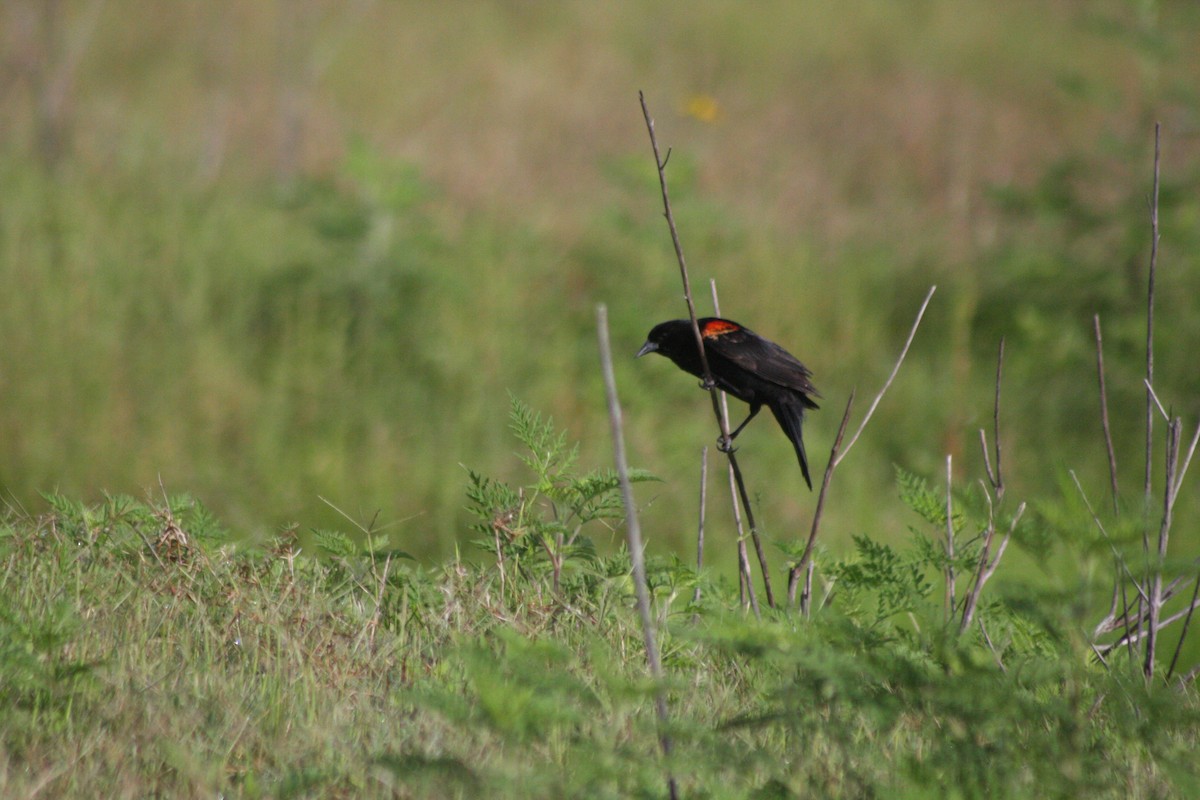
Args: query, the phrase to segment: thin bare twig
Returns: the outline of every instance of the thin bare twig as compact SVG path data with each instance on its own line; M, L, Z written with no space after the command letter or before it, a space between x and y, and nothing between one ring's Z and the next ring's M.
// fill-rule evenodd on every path
M742 603L750 607L756 617L760 617L761 613L751 574L742 519L742 509L746 508L749 515L748 507L739 503L738 494L738 483L741 474L733 469L733 460L728 471L731 493L733 502L732 507L737 535L737 547Z
M965 602L961 621L959 629L960 633L965 632L972 620L983 585L982 576L988 562L992 542L995 532L994 511L991 496L985 485L984 494L988 509L988 523L984 532L979 560L975 576ZM986 460L986 443L984 450Z
M639 91L639 99L651 143L659 180L664 212L676 255L693 332L702 367L704 388L708 389L714 413L717 418L721 433L721 442L729 442L731 438L727 414L723 413L716 384L713 379L700 331L684 255L670 203L665 171L667 160L661 157L654 126L643 92ZM743 497L748 497L741 479L731 447L725 451ZM774 606L768 569L762 559L764 587L769 606ZM743 572L742 579L747 587L752 586L747 559L739 559L739 565ZM746 513L756 545L758 545L757 530L753 522L753 514L747 502ZM742 535L739 527L739 540Z
M736 487L736 495L732 498L735 511L740 498L745 513L750 535L760 567L768 607L774 608L775 604L769 568L745 484L735 452L731 448L726 451L731 475L731 491ZM728 397L724 391L716 390L720 398L720 419L723 432L728 430ZM710 280L710 290L715 314L720 317L720 306L715 280ZM747 584L751 579L748 565L745 572ZM738 523L739 541L743 535L739 518ZM752 602L756 615L759 613L756 601ZM728 442L728 435L724 434L723 442Z
M993 442L995 457L995 478L993 485L997 503L1003 498L1004 488L1001 458L1002 450L999 432L1000 403L1003 367L1005 350L1005 338L1001 337L999 342L995 380L993 419Z
M1149 510L1152 488L1153 404L1157 402L1153 395L1152 385L1154 378L1154 310L1155 284L1159 236L1159 191L1161 146L1160 131L1160 123L1155 123L1155 135L1152 196L1150 202L1150 215L1152 239L1148 276L1146 349L1146 374L1145 379L1147 386L1144 491L1145 508ZM1149 552L1149 538L1148 531L1143 531L1143 542L1145 551Z
M1100 318L1099 314L1095 314L1093 319L1096 348L1098 381L1100 400L1102 426L1106 447L1110 477L1111 497L1114 515L1119 515L1119 495L1116 459L1109 419Z
M1153 677L1159 620L1162 606L1162 573L1166 556L1174 502L1172 488L1175 484L1175 472L1178 462L1181 422L1177 417L1168 423L1166 469L1163 508L1159 529L1157 556L1154 562L1149 588L1148 615L1144 674L1148 680Z
M945 568L945 614L947 621L953 616L956 604L955 592L954 545L954 532L952 494L952 457L949 453L946 457L946 484L947 488L946 509L946 554L947 560Z
M914 338L924 313L937 287L931 286L920 307L901 352L889 376L869 407L858 428L845 447L836 457L834 464L835 468L851 449L865 428L879 403L896 376Z
M1183 479L1187 471L1200 439L1200 425L1199 423L1189 446L1188 451L1179 469L1173 492L1177 497L1182 484Z
M1188 633L1193 614L1196 607L1198 598L1200 598L1200 575L1194 584L1192 597L1188 607L1182 630L1166 675L1164 680L1169 681L1175 670L1185 640Z
M708 446L703 446L701 456L701 466L697 539L697 556L696 565L697 581L692 600L693 604L699 603L701 596L701 590L699 576L703 568L707 489L707 473L708 469L707 458Z
M922 303L903 347L888 378L873 400L858 428L849 442L842 449L842 443L854 397L853 391L848 399L845 411L834 443L831 449L830 457L819 494L808 539L800 560L792 568L789 574L788 605L795 604L796 591L801 574L807 573L805 590L801 604L801 612L806 615L810 612L808 601L811 596L811 579L810 560L813 556L816 537L818 533L825 500L833 472L861 434L887 390L895 378L914 338L922 318L936 289L934 284L929 290Z
M1002 673L1007 673L1007 669L1002 660L991 639L981 618L979 621L979 626L986 644L993 654Z
M792 568L789 574L788 599L789 606L794 605L796 597L796 591L800 574L804 572L811 559L824 507L826 497L836 465L836 458L847 428L855 394L852 390L847 402L831 451L817 500L809 536L801 558ZM806 590L801 607L802 612L807 615L808 611L807 600L811 591Z
M1125 563L1119 551L1111 539L1105 527L1090 502L1074 470L1069 470L1068 472L1076 486L1085 505L1100 532L1105 539L1125 576L1134 586L1142 600L1148 599L1145 592Z
M1159 399L1150 381L1144 380L1145 385L1154 405L1158 410L1164 421L1170 421L1170 415Z
M1195 576L1180 576L1175 578L1164 587L1162 594L1162 605L1167 604L1181 591L1194 583ZM1114 631L1126 625L1126 621L1122 619L1105 620L1096 629L1096 634L1098 635ZM1145 619L1145 611L1142 607L1142 601L1139 596L1136 613L1140 613ZM1200 558L1193 561L1192 567L1200 567ZM1125 614L1131 613L1127 606Z
M668 733L669 717L665 691L662 685L663 673L650 606L650 601L643 556L643 547L636 507L629 478L623 438L621 412L612 363L606 308L602 303L597 309L597 324L600 354L614 449L614 459L626 514L627 542L631 561L637 601L649 667L657 686L655 690L655 706L660 729L659 734L661 748L665 758L669 759L672 751L672 741ZM678 790L674 775L667 769L669 795L673 800L677 800Z
M1187 617L1200 602L1200 597L1194 602L1166 618L1159 621L1156 627L1156 631L1161 631L1176 622ZM1125 646L1127 642L1124 637L1113 642L1097 646L1102 653L1106 654L1119 647ZM1135 631L1129 636L1134 643L1140 642L1149 636L1149 631L1148 629Z

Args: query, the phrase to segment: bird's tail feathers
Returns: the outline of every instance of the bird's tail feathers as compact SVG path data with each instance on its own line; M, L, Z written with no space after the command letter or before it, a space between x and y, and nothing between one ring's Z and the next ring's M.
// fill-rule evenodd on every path
M795 398L785 398L772 405L771 409L779 424L793 444L806 483L811 490L812 486L802 432L805 405L800 396Z

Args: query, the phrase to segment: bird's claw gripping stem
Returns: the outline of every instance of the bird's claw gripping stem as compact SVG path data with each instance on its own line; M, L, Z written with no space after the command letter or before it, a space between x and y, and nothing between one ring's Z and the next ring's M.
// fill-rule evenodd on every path
M732 437L726 438L723 434L717 438L717 447L720 452L728 454L736 453L737 448L733 446L733 442Z
M711 391L717 387L715 382L710 378L703 378L698 386L703 389L707 391Z

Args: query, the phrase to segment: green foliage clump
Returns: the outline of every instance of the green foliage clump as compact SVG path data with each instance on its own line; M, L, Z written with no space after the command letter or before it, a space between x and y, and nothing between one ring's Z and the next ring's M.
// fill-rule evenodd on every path
M554 591L558 591L565 576L568 581L587 576L573 567L599 563L594 542L583 531L590 523L620 520L624 515L616 473L612 470L595 470L577 475L578 446L567 446L565 432L556 432L553 423L514 397L510 399L510 429L527 451L517 456L533 475L529 484L515 488L469 469L468 508L478 521L472 527L487 537L473 542L516 570L551 570ZM630 480L638 482L654 479L645 470L630 470Z

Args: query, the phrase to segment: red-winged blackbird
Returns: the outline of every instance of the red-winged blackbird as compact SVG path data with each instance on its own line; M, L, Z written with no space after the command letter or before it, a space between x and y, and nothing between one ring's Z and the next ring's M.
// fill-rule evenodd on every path
M793 445L806 483L812 487L802 435L804 410L819 408L812 398L821 396L810 381L811 371L784 349L736 322L720 318L700 318L698 323L712 377L717 387L748 404L749 416L731 433L730 442L758 414L764 404L769 407ZM685 371L703 379L703 370L690 319L663 322L651 330L637 357L654 351L666 356Z

